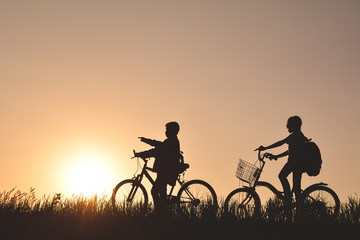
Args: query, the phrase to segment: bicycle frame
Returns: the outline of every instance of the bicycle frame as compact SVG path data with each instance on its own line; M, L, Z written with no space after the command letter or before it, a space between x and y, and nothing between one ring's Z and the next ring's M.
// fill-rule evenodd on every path
M140 174L139 174L135 177L133 179L140 183L143 179L144 176L148 179L151 184L154 185L155 182L151 176L148 172L148 171L155 172L153 168L147 167L148 160L146 159L140 158L144 161L144 165ZM180 175L178 175L176 181L180 184L178 185L183 186L184 183L185 182L180 179ZM170 191L167 195L167 196L171 196L171 194L172 194L176 184L175 185L171 187ZM136 192L137 188L136 188L132 190ZM132 191L130 194L131 197L132 193Z
M257 215L260 214L261 206L261 201L260 197L256 191L256 187L262 186L268 189L272 192L279 198L283 201L285 197L284 194L278 190L271 184L267 182L263 181L259 181L260 176L265 164L264 158L272 155L265 154L261 155L259 150L258 157L259 162L260 160L260 168L251 170L255 172L250 172L254 177L256 176L255 182L252 185L252 181L248 181L243 180L243 182L247 182L250 186L244 186L236 189L229 193L229 194L225 200L224 206L226 210L234 211L238 211L238 210L248 206L254 211L249 213ZM320 182L321 183L316 183L309 186L304 190L301 190L301 195L299 199L292 199L292 207L299 207L301 209L305 200L309 203L315 203L319 205L320 202L323 208L330 213L334 213L336 214L339 212L340 204L339 198L333 190L327 187L327 184ZM323 192L325 195L324 199L322 196ZM295 202L299 200L298 204ZM328 198L331 201L327 201Z
M137 175L134 179L135 180L140 183L142 181L144 174L145 176L145 177L149 180L152 185L153 185L155 181L153 179L147 171L148 170L152 171L153 172L155 171L151 168L147 167L147 164L148 160L144 159L143 158L144 162L145 162L143 167L141 173Z
M190 165L182 163L185 165L179 166L181 167L176 178L175 183L167 193L167 199L168 203L186 204L190 204L195 207L201 204L207 204L210 202L215 206L217 206L217 197L215 192L211 186L206 182L202 180L194 179L196 180L185 181L181 175ZM151 184L154 185L156 181L149 173L149 171L155 172L153 168L148 167L147 162L148 164L149 159L140 157L144 162L143 164L137 166L141 168L140 174L135 174L132 179L126 179L117 184L113 191L112 198L112 204L114 209L117 210L117 196L119 196L121 202L124 200L129 203L132 203L135 198L139 197L146 205L148 202L148 194L146 189L142 183L144 176L148 179ZM172 195L175 189L176 188L180 187L176 195ZM180 185L176 187L176 181ZM136 193L140 191L140 195ZM121 187L121 191L118 191ZM119 195L116 194L120 192Z
M265 161L264 160L265 156L261 157L260 151L258 151L258 157L260 164L260 173L257 178L252 188L254 191L257 186L262 186L267 188L280 198L284 198L284 194L271 184L271 183L263 181L259 181L259 179L261 175L261 173L265 165ZM303 192L310 188L317 186L327 186L328 184L321 182L320 183L316 183L309 186L304 190L301 189L301 192Z

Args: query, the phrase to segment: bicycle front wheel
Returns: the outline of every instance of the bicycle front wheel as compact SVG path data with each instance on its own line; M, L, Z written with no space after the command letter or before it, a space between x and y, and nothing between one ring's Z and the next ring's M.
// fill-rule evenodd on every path
M180 205L189 207L192 206L198 207L211 206L217 206L217 198L216 194L214 190L209 184L204 181L200 180L191 180L183 185L180 189L177 196Z
M257 216L260 214L261 204L260 199L258 195L254 190L247 188L239 188L234 190L227 196L227 197L224 204L224 210L228 213L234 214L236 216L242 218L252 217Z
M140 183L132 179L128 179L121 182L117 185L113 191L112 198L112 204L114 211L119 213L123 210L127 211L128 210L133 210L140 207L146 207L148 203L148 196L145 187Z
M331 189L325 186L317 185L305 190L302 195L303 197L302 202L302 206L306 211L308 213L314 214L319 216L325 214L337 215L339 213L340 205L340 201L336 193Z

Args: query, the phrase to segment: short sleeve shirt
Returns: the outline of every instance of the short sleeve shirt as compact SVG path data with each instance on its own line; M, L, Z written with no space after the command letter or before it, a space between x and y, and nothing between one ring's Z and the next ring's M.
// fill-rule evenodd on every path
M304 135L301 131L297 131L299 132L294 132L289 135L285 140L285 142L289 145L288 149L289 155L288 161L290 162L295 161L300 157L301 151L306 141L306 137Z

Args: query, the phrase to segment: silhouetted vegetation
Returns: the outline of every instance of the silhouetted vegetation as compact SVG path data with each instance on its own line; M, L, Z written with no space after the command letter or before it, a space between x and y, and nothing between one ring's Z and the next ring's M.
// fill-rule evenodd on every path
M239 236L244 239L278 239L287 238L289 234L295 234L308 239L329 237L333 239L336 237L359 236L360 218L360 200L357 196L348 198L347 202L342 203L339 215L335 216L317 209L309 209L302 214L300 219L294 210L286 212L276 200L267 202L263 207L260 216L250 217L246 214L238 215L226 212L221 204L217 209L210 205L199 208L188 208L176 206L170 207L166 216L156 214L152 206L146 208L142 206L124 207L114 214L110 199L106 196L85 197L80 195L65 199L60 193L50 197L36 198L34 188L26 193L14 190L0 194L0 231L1 239L131 239L169 237L173 239L218 238Z

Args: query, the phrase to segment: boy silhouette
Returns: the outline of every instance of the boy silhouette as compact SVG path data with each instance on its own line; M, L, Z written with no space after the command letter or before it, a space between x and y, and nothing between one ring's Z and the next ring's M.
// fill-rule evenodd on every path
M180 144L177 136L180 129L178 122L170 122L166 124L166 130L165 134L167 138L163 142L155 140L142 137L138 137L141 141L150 145L155 148L146 151L135 153L135 157L141 157L145 158L150 157L155 157L155 161L153 167L154 171L157 173L157 177L151 191L152 196L154 201L154 205L156 210L161 212L166 209L167 191L167 184L174 185L178 174L180 155Z
M292 195L291 193L289 181L287 179L290 173L293 173L293 188L295 195L297 201L300 197L301 191L301 180L303 171L302 168L302 150L305 144L308 140L301 131L302 119L297 116L293 116L288 119L286 127L287 127L290 134L287 138L284 139L266 147L261 146L257 149L261 150L261 151L278 147L284 144L288 144L288 150L278 155L268 154L269 158L276 160L281 157L288 156L288 160L280 172L278 176L280 180L284 190L285 202L288 206L291 202Z

